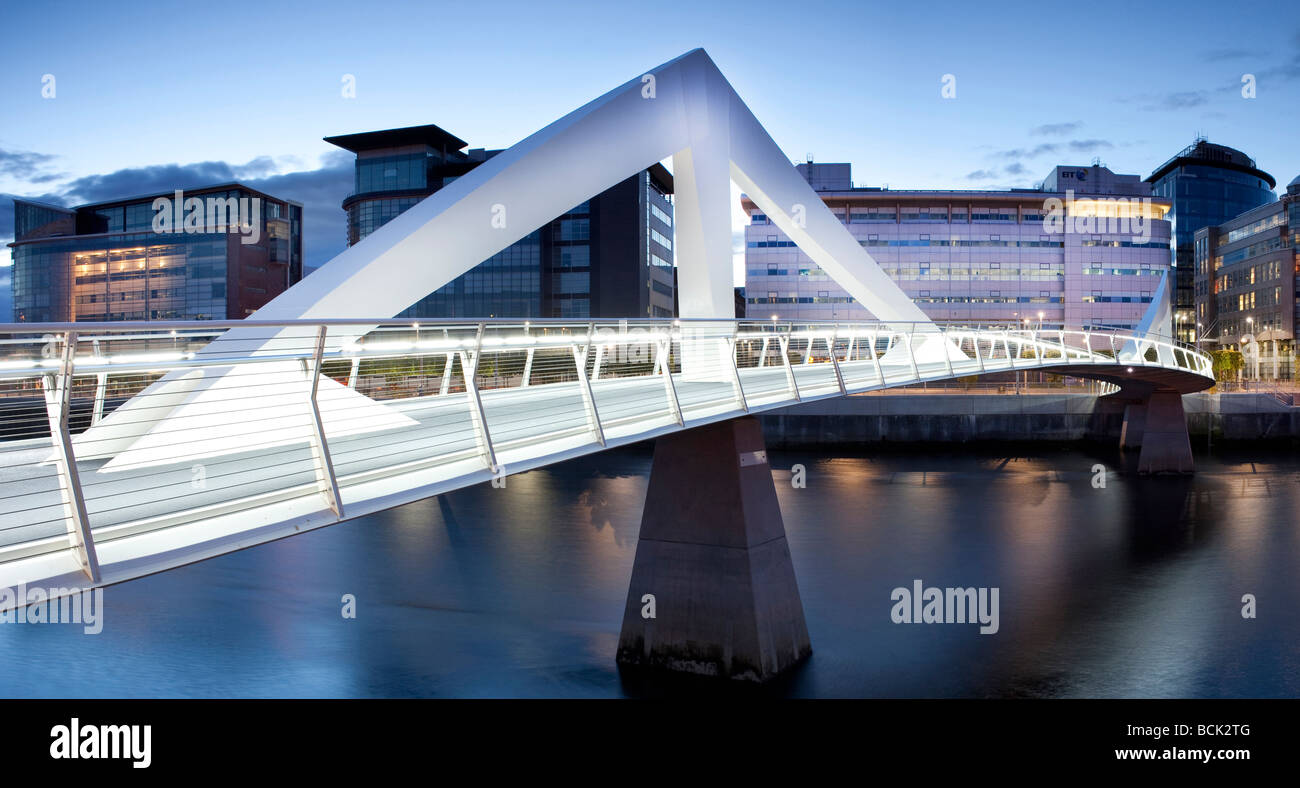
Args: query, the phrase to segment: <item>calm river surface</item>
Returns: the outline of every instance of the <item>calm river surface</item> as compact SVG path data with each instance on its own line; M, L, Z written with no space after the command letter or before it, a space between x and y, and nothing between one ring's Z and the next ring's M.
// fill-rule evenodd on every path
M1121 456L1106 449L1003 446L903 451L872 447L859 455L772 451L771 460L814 650L812 659L764 693L798 696L1096 696L1109 697L1300 696L1300 456L1282 449L1232 449L1199 456L1194 478L1142 478L1121 471ZM622 677L614 659L651 460L648 444L510 477L504 491L484 485L106 589L103 632L89 637L74 625L0 624L0 697L315 697L319 696L592 697L752 691L705 682ZM1000 588L1000 631L982 636L976 626L892 624L890 592L919 578L927 585ZM807 489L792 489L790 468L797 463L807 467ZM357 598L355 620L340 616L344 593ZM1092 486L1096 462L1110 468L1104 490ZM1257 618L1242 618L1244 594L1257 599Z

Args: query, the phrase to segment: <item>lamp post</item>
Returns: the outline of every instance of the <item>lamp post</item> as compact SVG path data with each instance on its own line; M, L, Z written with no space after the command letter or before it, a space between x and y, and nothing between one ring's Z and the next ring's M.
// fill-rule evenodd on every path
M1253 316L1248 316L1246 319L1248 329L1248 333L1251 337L1254 348L1254 353L1252 358L1250 380L1258 380L1258 342L1253 335ZM1243 351L1245 346L1243 342Z

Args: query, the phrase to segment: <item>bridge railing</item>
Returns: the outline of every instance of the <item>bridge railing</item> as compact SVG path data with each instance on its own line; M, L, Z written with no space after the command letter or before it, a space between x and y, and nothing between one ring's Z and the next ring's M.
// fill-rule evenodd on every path
M1210 358L1183 344L1113 332L908 323L661 319L657 320L578 320L205 322L0 325L0 578L13 562L75 561L90 577L98 576L97 546L253 511L275 518L307 505L337 519L359 512L397 477L428 483L489 473L536 458L638 440L664 430L812 399L920 382L1015 370L1097 366L1158 366L1210 376ZM230 342L228 328L275 337L274 341Z

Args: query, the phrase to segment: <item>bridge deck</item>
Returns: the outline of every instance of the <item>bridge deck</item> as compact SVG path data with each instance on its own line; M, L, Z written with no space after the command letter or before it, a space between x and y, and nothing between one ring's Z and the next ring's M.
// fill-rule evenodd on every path
M106 468L107 459L79 460L80 484L104 584L123 580L381 510L493 478L476 424L473 394L464 391L385 401L383 406L413 420L406 426L369 433L326 435L344 512L340 518L322 497L313 445L305 441L143 467ZM509 474L698 425L806 401L926 381L1023 369L1052 371L1118 381L1164 375L1158 383L1203 388L1205 375L1170 366L1075 354L1034 359L962 358L914 364L892 357L813 363L736 368L745 403L738 401L730 370L718 371L702 380L676 371L670 375L684 424L679 425L662 375L646 374L589 381L604 444L597 441L579 380L479 392L497 464ZM5 442L0 482L0 587L39 580L85 586L76 551L69 549L67 507L48 438ZM259 413L250 411L243 426L256 433ZM792 374L797 385L798 399L788 384Z

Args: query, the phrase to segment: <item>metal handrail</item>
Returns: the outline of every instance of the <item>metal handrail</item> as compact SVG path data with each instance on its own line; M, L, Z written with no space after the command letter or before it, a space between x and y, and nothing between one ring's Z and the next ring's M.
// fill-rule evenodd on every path
M918 383L1028 369L1120 378L1110 367L1160 367L1211 378L1211 357L1175 340L1113 332L899 321L774 321L758 319L501 320L324 320L11 325L7 348L29 346L28 356L0 359L0 401L17 401L6 439L0 441L0 586L13 565L63 555L97 584L95 540L112 542L110 567L124 562L121 541L182 526L220 523L217 532L241 534L236 515L269 506L326 524L503 474L502 451L518 469L717 420L806 401ZM191 464L232 478L210 496L191 499L170 488L186 483ZM292 519L279 514L251 542L287 535ZM152 567L149 553L132 555L130 569ZM222 328L263 329L221 341ZM36 439L27 439L37 419L49 422ZM69 409L75 391L91 408ZM383 495L357 491L389 483ZM63 497L51 498L51 472ZM779 352L781 363L767 363L769 351ZM29 430L13 438L13 422ZM104 583L126 570L110 569ZM186 542L168 554L184 555Z

